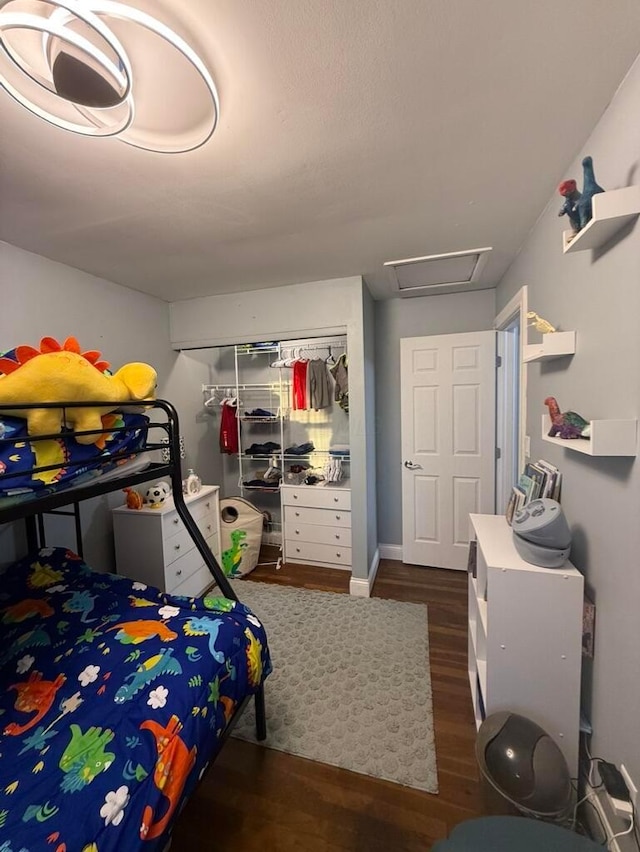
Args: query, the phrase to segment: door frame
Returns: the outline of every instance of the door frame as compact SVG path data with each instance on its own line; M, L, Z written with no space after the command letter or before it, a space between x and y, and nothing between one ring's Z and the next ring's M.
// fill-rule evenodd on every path
M494 319L494 328L498 331L503 331L519 320L519 343L517 355L517 368L518 372L517 393L509 392L514 386L513 359L503 357L510 352L502 352L504 371L502 377L497 367L496 408L496 447L500 449L500 458L496 458L496 514L504 514L512 485L511 465L506 464L507 453L512 454L516 449L518 472L523 470L528 449L526 445L527 387L527 374L526 365L523 359L523 349L527 341L528 286L524 284ZM517 448L513 447L509 425L515 415L518 419ZM499 339L504 335L498 335Z

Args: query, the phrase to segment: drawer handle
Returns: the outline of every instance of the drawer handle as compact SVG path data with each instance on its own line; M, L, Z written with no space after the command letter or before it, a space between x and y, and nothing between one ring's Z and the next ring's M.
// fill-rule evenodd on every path
M296 517L299 517L300 515L300 513L296 511L295 514Z
M333 498L335 503L339 502L339 498L337 497L335 497Z
M300 553L300 548L296 548L296 552L299 553Z
M337 514L336 513L335 517L338 521L339 520L341 519L341 515Z
M299 535L300 533L299 529L296 529L295 532L296 535Z
M205 504L207 509L210 509L210 502L208 502Z
M340 552L336 552L336 557L339 558L341 557L341 553Z
M179 518L175 518L173 521L174 525L177 525L179 522Z
M338 540L340 540L340 535L338 534L336 534L335 537Z
M174 548L176 550L180 550L181 545L179 544L177 545L175 545Z
M181 576L182 572L182 569L180 569L176 571L176 576Z
M296 494L294 494L293 497L294 499L298 499L298 495Z
M208 524L207 526L207 530L210 531L211 531L212 527L211 524Z

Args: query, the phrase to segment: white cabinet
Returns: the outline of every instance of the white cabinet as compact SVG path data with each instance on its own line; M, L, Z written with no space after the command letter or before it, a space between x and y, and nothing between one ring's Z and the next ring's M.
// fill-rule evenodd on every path
M284 525L284 561L290 563L303 563L350 570L352 562L351 537L351 493L349 488L344 486L292 486L282 485L281 490Z
M500 711L510 710L532 719L547 731L562 749L572 775L576 777L578 761L584 577L569 561L561 569L546 569L526 563L516 551L512 538L512 531L503 516L485 515L470 515L472 546L476 545L475 573L469 572L469 677L477 728L487 715Z
M214 580L176 510L171 496L160 509L146 508L136 510L120 507L113 510L113 515L117 572L132 579L152 585L172 594L194 596L203 592ZM220 535L219 487L205 485L198 494L184 497L187 507L217 561L221 564Z

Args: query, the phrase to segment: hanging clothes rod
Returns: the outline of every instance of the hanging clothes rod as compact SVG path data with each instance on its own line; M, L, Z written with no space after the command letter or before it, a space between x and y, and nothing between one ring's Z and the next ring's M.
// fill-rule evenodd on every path
M346 335L328 337L300 339L282 340L280 343L281 350L288 350L294 348L299 348L304 350L315 349L325 349L329 346L346 348L347 342Z
M287 384L287 381L267 383L257 383L235 384L226 383L224 384L202 384L202 393L213 393L222 392L228 395L233 395L233 391L254 390L271 391L276 392L280 390L281 384L284 388ZM226 392L231 391L231 393Z

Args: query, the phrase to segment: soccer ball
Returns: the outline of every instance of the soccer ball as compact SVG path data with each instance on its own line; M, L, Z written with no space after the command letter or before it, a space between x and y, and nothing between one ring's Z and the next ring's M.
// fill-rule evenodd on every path
M171 492L170 486L164 482L158 482L152 486L146 491L144 501L151 508L160 508L163 504Z

